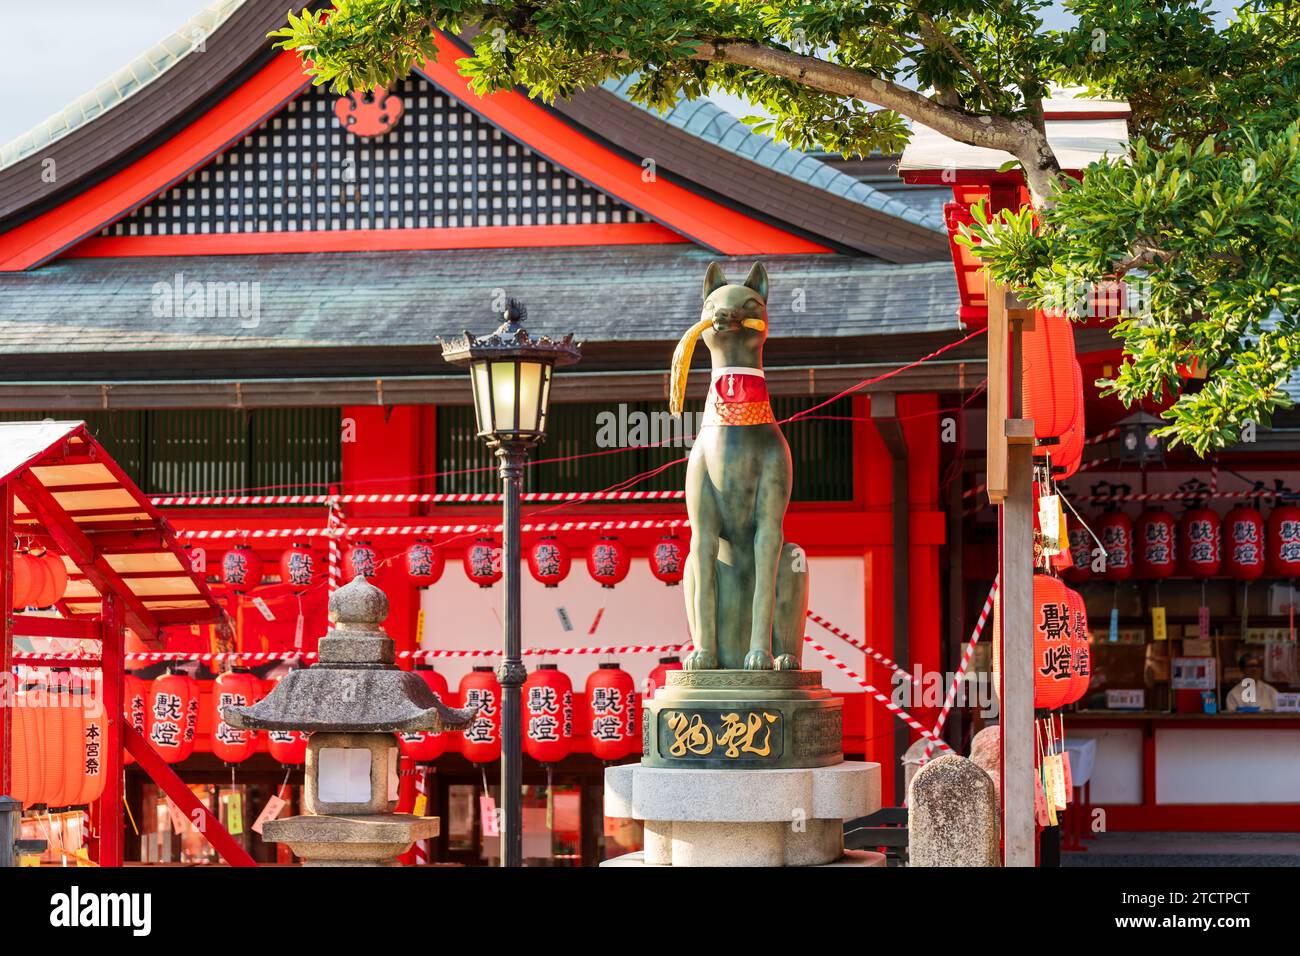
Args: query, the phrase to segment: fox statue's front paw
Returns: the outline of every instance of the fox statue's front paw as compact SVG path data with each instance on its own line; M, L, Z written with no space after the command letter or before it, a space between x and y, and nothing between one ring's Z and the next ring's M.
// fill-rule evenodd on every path
M718 660L716 654L697 649L687 655L683 662L683 670L712 670L718 668Z
M799 662L792 654L782 654L775 658L774 667L775 670L798 670L800 666Z
M758 648L752 650L745 656L743 664L745 670L768 670L773 669L773 657L768 651Z

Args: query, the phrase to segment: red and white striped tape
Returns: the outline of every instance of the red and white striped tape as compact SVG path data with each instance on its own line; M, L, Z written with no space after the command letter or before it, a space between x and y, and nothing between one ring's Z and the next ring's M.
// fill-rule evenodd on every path
M995 602L1000 583L1000 573L994 581L963 652L962 657L937 719L933 732L936 738L941 735L948 715L954 704L958 688L973 656L974 651ZM933 748L933 742L927 744L924 756L928 760Z
M416 535L498 533L501 529L501 523L476 524L459 523L455 524L348 527L343 534L352 539L364 539ZM568 521L525 523L520 527L523 533L545 532L662 529L690 526L686 518L678 519L608 520L600 521ZM327 537L336 542L338 534L331 528L299 528L224 529L200 529L179 531L180 536L188 540L311 538Z
M427 814L428 789L428 777L429 771L425 768L417 766L414 778L417 802L421 803L422 816ZM413 847L414 861L416 865L428 864L430 857L430 850L428 838L415 841Z
M328 544L328 576L327 587L328 593L332 595L342 584L341 550L339 539L343 530L343 517L341 508L336 499L332 499L329 503L327 524Z
M1084 503L1176 501L1215 499L1276 498L1288 493L1285 492L1252 490L1241 490L1237 491L1213 491L1119 494L1115 495L1103 494L1080 496L1072 499L1077 502Z
M314 661L317 655L313 652L172 652L151 651L147 652L130 652L123 655L125 662L146 664L190 662L215 663L238 662L255 665L283 661ZM622 645L546 648L525 648L521 653L526 656L563 656L586 655L655 654L678 653L684 648L680 643L659 645ZM35 653L16 652L13 656L14 665L41 666L67 665L80 666L99 666L100 660L79 651ZM398 652L399 659L421 662L442 658L447 659L501 656L501 649L429 649Z
M157 507L218 507L260 505L265 506L295 506L324 505L334 501L343 504L410 504L421 503L446 504L499 503L502 499L501 493L382 493L378 494L310 495L212 495L190 496L153 496L148 500ZM653 491L533 492L521 495L524 502L563 502L606 501L623 502L684 500L685 492L681 490Z
M831 652L806 634L804 640L816 650L831 664L860 686L898 718L925 737L944 749L951 750L946 742L935 738L932 732L919 723L915 718L842 662Z
M810 610L806 612L808 618L852 646L865 653L882 665L920 688L921 681L900 667L892 660L841 629L828 620Z

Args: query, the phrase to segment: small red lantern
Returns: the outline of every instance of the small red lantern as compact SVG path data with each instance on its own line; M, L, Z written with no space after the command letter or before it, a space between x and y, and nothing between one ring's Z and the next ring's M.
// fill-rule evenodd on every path
M1072 610L1065 586L1057 579L1049 575L1035 574L1033 585L1034 600L1033 645L1034 677L1034 708L1054 710L1066 702L1074 672L1075 649L1072 638Z
M62 599L66 592L68 574L62 558L53 552L47 550L33 559L40 565L42 573L39 580L28 593L28 604L33 607L42 608L50 607Z
M1300 507L1292 505L1276 505L1269 516L1266 530L1267 550L1267 565L1272 574L1285 578L1294 578L1300 575Z
M1261 577L1265 569L1265 525L1259 510L1248 506L1238 506L1228 512L1223 519L1224 565L1226 571L1237 580L1250 582Z
M283 584L288 585L294 594L304 594L315 582L317 566L309 546L296 542L292 547L283 552L279 561L280 576Z
M1056 439L1058 444L1045 446L1054 456L1060 440L1072 426L1076 413L1075 351L1073 329L1069 318L1061 314L1038 312L1032 327L1023 331L1022 392L1023 417L1033 419L1036 439Z
M263 575L263 562L256 552L242 544L224 553L222 560L222 580L236 594L246 593L259 585Z
M233 727L225 722L222 716L222 708L229 706L248 707L261 699L263 689L261 681L249 672L230 671L220 674L215 680L213 689L215 707L214 724L211 740L211 750L214 756L226 763L240 763L252 755L256 748L256 732Z
M571 556L568 548L554 536L548 535L536 541L528 551L528 564L532 576L546 587L552 588L567 577L571 567Z
M478 537L466 551L463 559L466 576L483 588L488 588L502 578L502 555L501 550L490 537Z
M612 588L626 577L629 570L629 557L627 549L618 538L611 536L602 536L590 549L587 556L587 566L592 577L605 588Z
M1150 509L1141 514L1135 524L1134 554L1137 577L1155 579L1170 578L1174 573L1176 565L1176 525L1172 516L1160 509Z
M462 731L461 752L470 762L479 763L494 762L500 758L502 746L501 735L501 689L491 666L476 666L463 677L459 685L459 698L461 708L476 704L479 709L474 721Z
M673 534L666 534L656 543L650 554L650 565L653 576L671 587L679 584L683 578L685 553L677 536Z
M198 684L186 674L173 673L161 676L152 681L149 692L146 731L148 741L167 763L177 763L187 759L194 750L199 708Z
M555 664L542 664L529 675L522 688L523 704L523 750L532 758L542 763L557 763L572 752L574 731L572 682Z
M353 580L358 576L362 576L369 582L373 584L381 576L382 568L381 560L378 552L369 542L363 541L348 548L344 553L343 566L345 583Z
M403 557L403 567L408 578L416 587L423 589L437 582L442 575L445 565L445 557L441 549L436 548L425 539L420 539L407 548Z
M266 732L268 743L268 750L270 757L285 766L304 764L307 752L309 735L299 730L273 730ZM271 685L277 684L278 680Z
M632 677L616 663L603 663L588 676L585 687L587 718L586 722L592 755L606 761L618 760L641 751L641 732L638 699Z
M1213 577L1219 573L1221 566L1221 522L1217 513L1207 508L1192 508L1181 517L1178 539L1180 562L1185 572L1194 578L1203 580Z
M680 658L674 655L660 658L658 665L651 672L647 680L647 698L653 698L658 688L666 685L667 680L666 675L670 671L683 669Z
M42 564L33 556L25 552L15 552L13 558L13 581L12 608L16 610L28 607L36 589L41 584L45 572Z
M1096 531L1105 552L1105 569L1100 576L1104 579L1114 581L1127 580L1133 574L1134 530L1132 521L1121 511L1106 513L1097 524Z
M399 747L402 755L420 763L433 762L447 750L447 734L424 731L412 731L398 733ZM444 676L429 666L418 666L415 672L438 698L446 704L449 700L448 684Z
M1087 529L1076 524L1070 526L1068 532L1068 549L1066 553L1070 560L1060 573L1063 580L1079 582L1090 578L1094 543L1091 535Z

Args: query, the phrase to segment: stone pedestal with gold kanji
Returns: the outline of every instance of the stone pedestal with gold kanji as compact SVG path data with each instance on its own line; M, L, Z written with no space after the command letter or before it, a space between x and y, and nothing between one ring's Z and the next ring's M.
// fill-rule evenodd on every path
M884 865L880 854L843 851L843 822L879 810L880 765L842 760L841 700L821 687L819 671L669 671L666 684L646 703L643 721L643 758L641 764L610 767L605 774L605 816L644 821L644 851L608 861L603 865L746 866Z

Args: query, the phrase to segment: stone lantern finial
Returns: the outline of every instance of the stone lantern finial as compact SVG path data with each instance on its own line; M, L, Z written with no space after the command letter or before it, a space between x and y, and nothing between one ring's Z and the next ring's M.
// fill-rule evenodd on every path
M328 599L328 617L330 622L341 629L376 629L388 618L389 604L386 594L361 575L356 575L352 581L339 588Z

